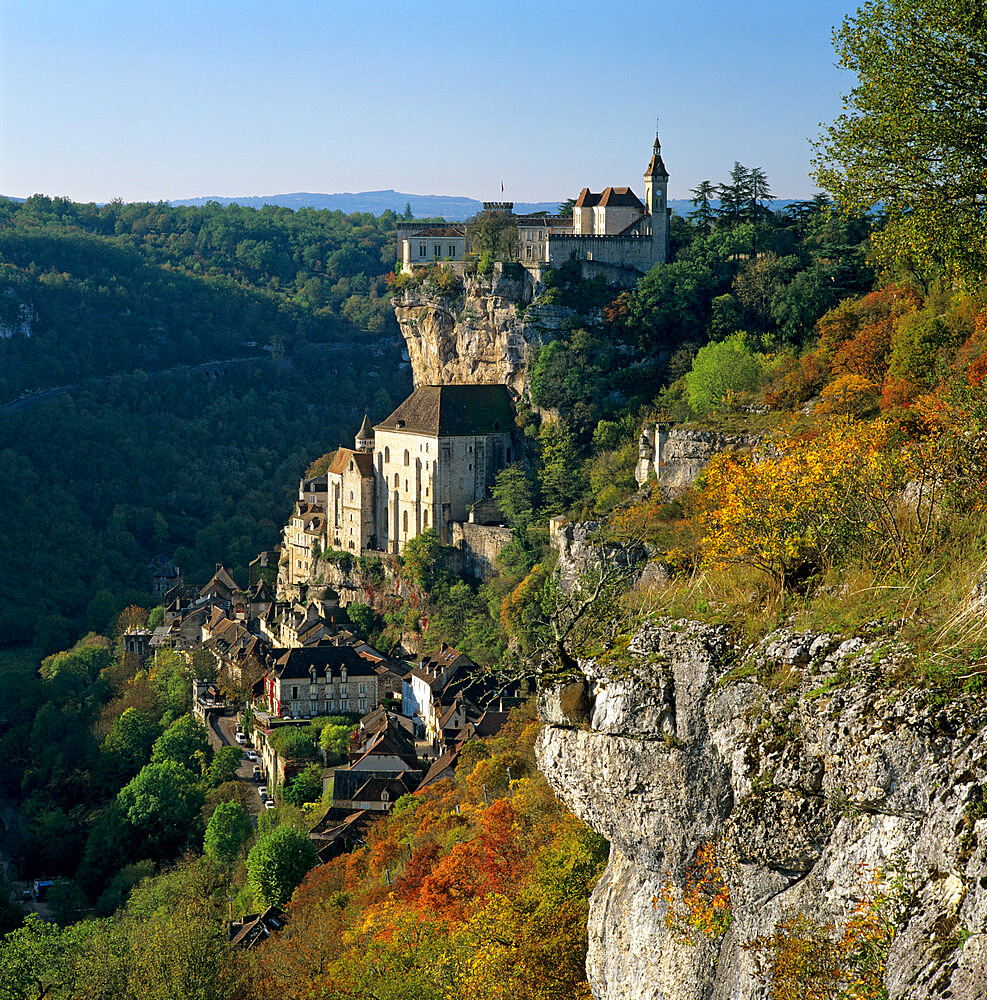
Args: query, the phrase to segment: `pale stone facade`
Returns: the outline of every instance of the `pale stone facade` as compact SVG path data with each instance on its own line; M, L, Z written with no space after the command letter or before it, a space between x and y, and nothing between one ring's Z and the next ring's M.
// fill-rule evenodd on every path
M513 437L514 424L510 393L506 386L494 385L421 386L384 421L375 427L374 460L377 482L377 536L380 549L399 554L410 539L431 527L448 545L452 522L466 520L471 506L487 495L497 472L517 458Z
M584 188L575 202L571 216L532 215L515 217L512 202L484 202L484 213L507 213L514 219L518 230L517 255L521 263L533 267L546 264L557 266L569 260L591 261L632 271L647 272L654 264L667 261L669 256L670 210L667 205L668 174L662 159L659 139L656 133L651 158L644 175L644 202L628 187L608 187L598 194ZM416 267L445 261L462 274L464 260L471 250L467 229L463 224L406 222L398 224L398 258L401 270L410 274Z

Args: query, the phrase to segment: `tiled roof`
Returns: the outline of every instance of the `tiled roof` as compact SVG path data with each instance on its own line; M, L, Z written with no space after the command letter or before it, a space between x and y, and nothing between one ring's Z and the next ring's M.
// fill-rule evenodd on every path
M645 172L644 177L655 176L667 178L668 174L662 159L660 152L656 150L653 155Z
M435 436L464 436L511 432L514 425L513 403L510 391L506 385L468 385L421 386L389 416L377 426L376 430L404 430Z
M629 187L608 187L601 193L598 204L602 207L630 207L639 209L643 212L644 206L634 193Z
M593 207L599 203L600 195L590 192L588 188L583 188L574 204L575 208Z
M373 453L345 448L339 448L329 468L329 473L339 475L343 473L351 460L356 464L362 478L373 478ZM361 427L360 437L365 437L363 431ZM369 436L373 436L372 430Z

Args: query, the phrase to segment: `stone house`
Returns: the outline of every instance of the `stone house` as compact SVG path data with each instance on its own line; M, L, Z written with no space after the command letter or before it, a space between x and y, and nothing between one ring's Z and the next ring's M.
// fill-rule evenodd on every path
M376 547L376 490L373 458L374 432L366 414L355 441L356 449L338 448L327 474L327 535L329 547L339 550L359 551Z
M376 707L379 701L377 664L369 657L364 656L351 646L322 645L312 647L273 651L271 667L258 684L255 694L265 698L270 715L295 719L327 714L354 712L364 713Z
M287 583L294 584L307 580L314 565L316 554L321 551L324 542L326 521L325 508L320 505L299 500L284 532L284 542L282 550L282 561L286 568Z
M401 222L397 224L399 270L410 273L415 267L442 262L449 262L461 265L468 251L467 229L464 224L446 223Z

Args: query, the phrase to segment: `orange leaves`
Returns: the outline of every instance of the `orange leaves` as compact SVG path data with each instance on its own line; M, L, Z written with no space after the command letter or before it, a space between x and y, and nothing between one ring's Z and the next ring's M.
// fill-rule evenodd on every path
M875 869L843 921L821 923L803 914L795 914L781 922L770 935L752 940L744 946L752 955L759 978L769 987L768 1000L885 1000L887 993L884 982L887 955L896 933L896 925L909 892L908 879L901 869L889 880L881 869Z
M672 872L667 872L659 896L666 907L665 924L677 939L688 944L694 943L697 935L716 938L723 934L730 925L732 918L729 889L724 880L716 858L715 844L708 842L697 848L692 864L687 869L685 886L681 890L673 884ZM657 906L658 899L651 901Z

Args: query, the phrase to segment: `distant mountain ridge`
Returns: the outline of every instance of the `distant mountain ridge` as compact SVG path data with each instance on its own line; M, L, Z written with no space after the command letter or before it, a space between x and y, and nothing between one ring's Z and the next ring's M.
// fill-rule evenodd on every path
M165 203L174 206L202 206L211 202L223 205L235 204L259 209L271 205L297 210L303 208L338 210L344 213L367 212L378 216L389 209L401 215L409 204L414 218L440 217L452 221L460 221L470 218L482 210L482 202L468 197L437 195L419 195L389 190L330 194L301 192L262 196L211 196L172 200ZM514 209L517 214L542 212L555 213L564 199L556 201L530 203L514 202ZM688 199L669 199L667 205L677 214L685 216L695 208ZM768 204L776 212L792 203L796 199L775 199ZM26 199L0 194L0 198L20 203ZM720 204L716 199L709 202L714 209Z
M440 216L449 220L464 220L482 211L482 202L468 197L412 194L390 190L330 194L301 192L263 196L223 197L208 197L173 200L169 204L177 206L200 206L210 202L260 208L268 204L294 209L305 208L339 210L345 213L366 212L378 215L389 209L401 215L410 204L412 215L417 218ZM533 203L515 203L516 213L543 212L555 212L563 199L558 201Z
M213 201L222 205L235 204L247 207L260 208L266 205L286 207L295 210L302 208L337 210L347 213L366 212L378 215L389 209L401 215L409 204L414 218L441 217L451 221L461 221L473 216L482 210L482 202L473 198L441 195L421 195L389 190L331 194L299 192L264 196L248 196L236 197L214 196L173 200L168 203L175 206L201 206ZM514 209L517 214L541 212L554 213L565 199L540 203L514 202ZM688 199L670 199L667 204L676 213L684 216L695 208ZM776 199L771 204L772 209L779 210L791 203L792 199ZM718 202L712 201L712 206L717 208Z

